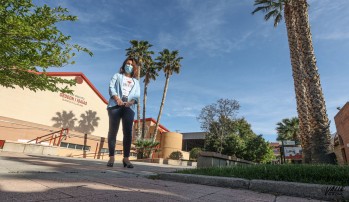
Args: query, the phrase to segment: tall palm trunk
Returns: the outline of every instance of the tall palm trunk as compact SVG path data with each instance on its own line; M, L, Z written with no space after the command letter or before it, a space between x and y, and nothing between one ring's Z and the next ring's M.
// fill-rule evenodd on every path
M298 0L296 5L297 7L297 15L299 19L297 23L299 27L299 33L301 44L301 52L304 57L303 60L304 67L307 74L308 80L308 89L310 112L310 123L312 130L310 131L311 153L312 163L329 163L330 160L327 154L329 150L330 140L329 121L326 113L326 109L325 102L320 82L320 78L318 73L318 69L316 64L316 60L312 43L312 37L310 29L308 14L307 1L305 0Z
M297 28L297 21L296 8L293 0L292 0L285 4L285 21L287 30L290 52L291 63L294 82L295 91L296 97L297 109L299 121L299 135L301 139L302 143L303 153L303 163L310 163L311 159L311 152L308 137L310 129L309 120L308 98L307 93L307 84L304 67L302 60L303 56L299 50L300 41Z
M145 82L144 87L143 103L143 113L142 128L142 134L141 132L142 136L141 136L143 140L145 136L145 128L146 122L145 124L146 118L146 108L147 94L147 90L148 84L149 83Z
M140 97L138 97L137 108L137 129L136 134L137 132L137 138L141 137L140 136L140 112L141 114L140 104L139 99L140 101ZM138 75L137 78L139 82L140 80L141 68L143 68L142 60L139 61Z
M153 138L154 142L156 139L156 138L158 130L159 125L162 112L164 104L165 101L168 88L168 87L170 76L167 72L166 74L166 79L164 89L163 95L160 107L159 113L158 115L156 124L154 133Z

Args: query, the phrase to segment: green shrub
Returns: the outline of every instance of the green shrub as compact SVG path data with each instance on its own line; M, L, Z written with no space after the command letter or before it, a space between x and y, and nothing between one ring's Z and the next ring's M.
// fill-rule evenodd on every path
M278 181L299 182L317 184L335 185L342 186L349 186L349 166L327 165L292 164L277 165L258 164L260 165L237 165L229 167L211 168L188 169L178 172L189 174L229 177L250 179L273 180Z
M189 159L192 160L196 161L198 157L199 153L203 150L200 148L196 148L198 147L194 148L191 149Z
M171 153L169 157L171 159L175 160L179 160L183 158L183 154L179 151L175 151Z
M160 150L157 148L160 143L151 139L144 139L140 138L138 139L137 139L135 143L134 143L137 154L137 159L149 158L152 152L156 152Z

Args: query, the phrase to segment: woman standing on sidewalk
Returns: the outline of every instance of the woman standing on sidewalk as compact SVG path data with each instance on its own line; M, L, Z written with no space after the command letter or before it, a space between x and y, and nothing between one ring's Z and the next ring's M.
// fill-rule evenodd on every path
M137 79L138 67L135 59L131 58L127 58L123 63L118 73L115 74L112 78L109 85L109 91L110 97L107 109L109 118L108 144L109 150L109 160L107 164L108 167L113 167L115 156L114 158L115 152L116 136L119 128L120 120L122 120L123 128L123 160L122 160L124 167L133 168L133 166L129 160L132 137L132 130L135 112L136 108L134 105L138 103L138 99L140 95L140 85Z

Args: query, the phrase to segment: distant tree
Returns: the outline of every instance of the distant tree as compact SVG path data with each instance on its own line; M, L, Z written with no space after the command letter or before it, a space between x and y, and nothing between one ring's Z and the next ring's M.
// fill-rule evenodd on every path
M275 158L273 151L268 142L267 143L261 135L256 135L252 130L251 126L243 117L234 121L234 135L240 138L233 138L238 146L235 146L235 154L237 157L256 162L263 163L271 162L270 161ZM231 145L233 145L229 142L235 142L227 138L226 142L227 142Z
M208 147L207 149L213 150L217 152L222 153L223 149L223 143L227 135L231 133L233 126L233 122L240 107L238 101L231 99L219 99L216 103L206 106L202 109L200 114L197 118L201 124L201 128L207 133L207 137L205 141L205 148Z
M154 142L156 138L161 117L165 101L168 88L169 80L173 73L177 73L177 75L180 71L181 65L180 61L184 58L178 55L180 51L174 50L176 51L170 51L167 49L162 50L164 51L159 52L160 56L158 56L155 60L157 61L156 64L159 70L163 70L165 74L165 82L162 100L161 102L159 111L155 128L153 135Z
M277 139L278 141L287 140L292 140L298 142L296 143L301 143L299 135L299 121L297 117L294 117L290 119L287 118L282 120L282 122L279 122L278 121L276 130L278 135Z
M201 128L206 132L205 141L205 151L211 151L218 152L226 155L235 156L246 160L258 162L266 162L272 159L270 153L271 149L268 142L263 139L262 135L257 136L252 130L250 124L243 118L236 118L236 115L240 106L236 100L220 99L217 103L205 106L201 111L200 115L196 118L201 122Z
M147 74L144 73L148 71L144 68L148 68L152 63L151 59L151 55L155 53L154 52L149 50L149 48L154 46L147 41L130 40L130 44L131 42L131 47L126 49L126 56L131 57L137 60L139 64L138 73L138 78L136 79L140 80L140 77L145 75ZM140 135L140 104L138 101L137 106L137 119L138 123L137 132L137 137L139 137ZM145 135L142 135L143 139ZM145 106L142 107L145 109ZM140 99L141 98L137 99L140 100ZM144 121L144 116L143 119Z
M263 163L271 163L276 157L272 148L272 147L269 146L264 148L266 148L266 151L262 158L260 162Z
M273 158L274 157L270 155L270 152L272 152L272 150L268 142L266 142L262 136L263 135L258 135L246 143L246 152L243 159L253 161L260 163L268 161L271 161Z
M245 141L249 140L255 137L257 135L252 131L251 124L248 123L245 118L238 118L240 119L236 119L235 124L235 128L234 128L235 133Z
M62 67L68 64L74 64L71 58L75 56L76 52L82 51L87 53L92 56L92 52L78 45L72 45L68 43L71 37L63 34L56 26L58 23L66 21L76 21L77 17L68 14L68 10L62 7L52 8L46 5L40 7L33 4L31 0L0 0L0 85L9 88L15 88L16 86L34 91L41 90L47 90L55 92L73 93L68 87L75 85L75 81L56 77L47 76L45 73L48 68L53 67Z
M241 158L244 156L247 150L254 149L252 148L248 148L247 142L252 141L253 141L256 136L256 134L252 131L251 126L244 118L238 118L233 121L230 134L227 137L224 141L225 144L227 148L224 149L223 153L229 155L234 155Z
M223 146L224 144L222 153L226 155L240 157L242 157L246 149L250 149L251 148L246 148L246 143L244 139L243 139L239 136L237 134L231 133L224 139Z

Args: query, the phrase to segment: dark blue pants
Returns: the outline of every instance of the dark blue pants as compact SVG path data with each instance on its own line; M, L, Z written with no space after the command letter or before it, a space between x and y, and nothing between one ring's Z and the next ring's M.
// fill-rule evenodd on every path
M108 142L109 152L109 156L114 156L115 152L116 138L118 130L119 130L120 120L122 120L123 128L123 156L125 157L129 157L130 155L130 150L132 138L132 129L134 118L135 113L134 112L131 108L122 106L117 106L109 108L108 109L109 121Z

